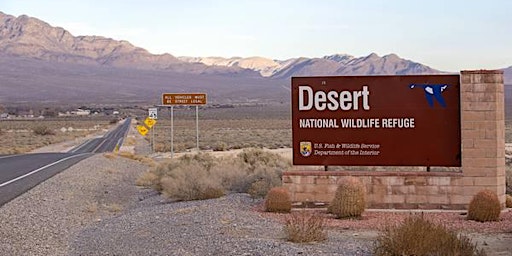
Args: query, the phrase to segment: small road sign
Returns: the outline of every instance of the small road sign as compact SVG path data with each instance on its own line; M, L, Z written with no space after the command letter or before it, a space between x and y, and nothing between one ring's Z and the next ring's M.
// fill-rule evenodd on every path
M156 108L150 108L148 109L149 115L147 116L151 119L156 119L154 120L158 119L158 109Z
M148 132L149 130L144 126L139 125L138 127L137 125L137 129L139 133L143 136L145 136Z
M205 93L166 93L162 94L162 105L197 105L203 105L207 104L207 94Z
M151 119L149 116L148 118L146 118L144 122L148 128L152 128L156 123L157 121L155 119Z

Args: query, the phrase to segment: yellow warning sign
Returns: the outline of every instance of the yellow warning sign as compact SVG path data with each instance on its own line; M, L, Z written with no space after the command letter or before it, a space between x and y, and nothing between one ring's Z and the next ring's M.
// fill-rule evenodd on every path
M148 128L152 128L156 123L157 121L154 119L152 119L148 117L149 118L146 118L144 122Z
M138 127L137 125L137 129L139 133L143 136L144 136L148 133L149 129L144 126L139 125Z

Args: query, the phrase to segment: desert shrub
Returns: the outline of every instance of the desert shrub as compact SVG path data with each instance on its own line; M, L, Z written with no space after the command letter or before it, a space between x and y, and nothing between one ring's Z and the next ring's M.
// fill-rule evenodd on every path
M401 225L388 227L378 238L374 250L374 254L378 256L405 255L435 255L452 256L465 255L469 256L474 255L486 255L483 250L478 250L476 245L472 243L468 237L462 235L458 236L456 232L451 231L440 225L434 224L420 216L415 216L407 218Z
M291 199L289 193L287 189L283 187L275 187L271 189L270 190L267 195L265 201L265 210L269 212L290 212L292 204Z
M319 215L315 213L304 210L299 212L293 213L286 217L285 221L284 230L287 240L296 243L303 243L318 242L323 241L327 239L327 235L325 219Z
M182 194L192 193L196 199L203 198L202 194L208 189L210 194L216 194L222 187L222 192L231 191L235 192L248 193L255 197L265 197L271 188L281 185L281 179L282 171L290 166L290 163L278 155L267 152L262 153L263 149L256 150L244 151L238 155L222 158L216 158L212 155L203 153L188 155L162 163L156 166L150 171L156 177L150 177L151 186L168 196L173 197L177 195L176 199L183 200L191 200ZM140 176L141 183L145 183L143 180L148 178ZM172 188L172 186L183 186L179 188ZM258 162L258 157L261 157L261 162ZM142 174L146 176L150 174Z
M212 150L215 151L224 151L228 150L228 145L224 142L218 142L213 146Z
M187 164L183 164L178 166L168 173L168 176L161 178L161 186L163 194L168 197L173 199L185 201L194 200L201 200L222 197L225 193L221 182L217 177L210 174L210 172L199 163L195 162L190 162Z
M248 165L249 170L256 170L258 167L263 166L270 168L278 169L281 171L290 167L291 166L290 162L278 155L261 149L253 148L245 149L237 155L237 159L244 163Z
M338 218L359 217L364 211L366 207L365 193L365 189L364 185L358 178L349 176L351 177L343 177L340 182L333 199L329 206L328 211L333 214Z
M486 189L479 192L474 196L470 202L468 209L468 219L482 222L491 221L495 221L499 220L499 217L501 212L501 208L499 200L495 192Z
M136 185L139 186L148 187L152 187L156 185L159 181L159 177L154 173L149 171L147 171L142 174L139 177L136 181Z
M506 196L506 207L508 208L512 208L512 196L508 194Z
M244 176L240 179L234 182L232 189L238 192L247 192L254 198L262 198L268 193L271 188L282 185L281 176L282 178L282 172L290 167L291 163L279 155L260 149L245 149L235 157L233 164L243 170Z
M50 128L46 126L37 126L33 128L33 130L34 134L42 136L53 135L55 135L55 132Z

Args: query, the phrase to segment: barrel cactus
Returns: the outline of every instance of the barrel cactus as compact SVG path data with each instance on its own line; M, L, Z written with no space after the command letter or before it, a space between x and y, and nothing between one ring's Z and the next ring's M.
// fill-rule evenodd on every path
M283 187L275 187L271 189L270 190L266 196L265 205L265 210L269 212L285 212L287 213L291 211L292 203L291 204L291 199L289 193L287 189Z
M468 209L468 219L482 222L493 221L498 221L501 212L501 208L499 200L496 193L490 190L486 189L479 192L474 196L470 202Z
M328 211L333 214L338 218L360 217L365 210L366 206L365 191L365 187L363 183L359 179L355 177L350 176L348 177L343 177L340 181L333 200L332 201L329 206Z

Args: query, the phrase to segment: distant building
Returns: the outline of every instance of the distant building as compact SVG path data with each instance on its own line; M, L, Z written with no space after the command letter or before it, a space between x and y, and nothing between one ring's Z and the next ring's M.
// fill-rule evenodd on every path
M85 116L90 115L91 111L90 110L78 109L76 110L71 112L72 115L83 116Z
M0 115L0 119L8 119L9 118L9 114L7 113L3 113L1 114Z

